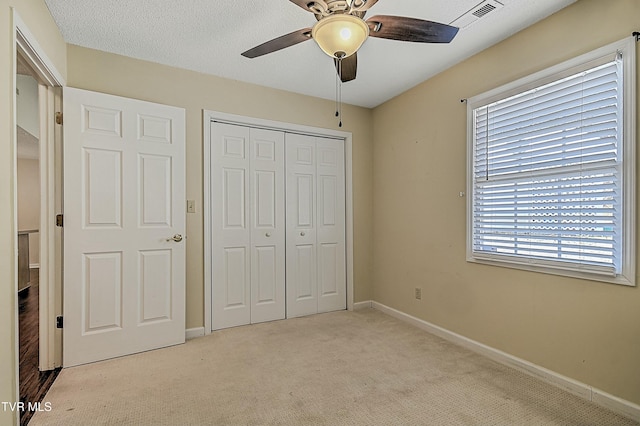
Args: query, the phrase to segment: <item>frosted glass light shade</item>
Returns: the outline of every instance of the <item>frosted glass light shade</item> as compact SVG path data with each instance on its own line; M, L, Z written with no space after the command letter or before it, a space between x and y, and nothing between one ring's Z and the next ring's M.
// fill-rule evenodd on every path
M316 23L312 30L312 36L320 48L328 55L335 58L348 57L357 51L362 45L369 35L369 27L363 20L355 16L344 14L336 14L322 19Z

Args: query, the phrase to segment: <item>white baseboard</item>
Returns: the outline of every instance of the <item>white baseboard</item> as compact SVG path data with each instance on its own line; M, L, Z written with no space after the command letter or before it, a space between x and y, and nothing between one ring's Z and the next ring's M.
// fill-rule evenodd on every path
M629 401L617 397L595 388L592 388L592 401L597 404L619 414L640 422L640 406Z
M374 308L417 327L489 358L504 365L511 367L535 377L555 386L636 421L640 421L640 405L627 401L583 383L537 365L463 336L431 323L374 301L370 304Z
M369 301L355 302L353 305L353 311L362 309L371 308L373 303L370 299Z
M198 327L194 328L186 329L186 333L185 337L187 341L188 340L204 336L205 334L204 327Z

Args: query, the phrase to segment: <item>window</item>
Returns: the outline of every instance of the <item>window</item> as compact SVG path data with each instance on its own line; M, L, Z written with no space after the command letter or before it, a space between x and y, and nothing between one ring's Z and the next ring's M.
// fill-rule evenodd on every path
M631 38L595 51L495 90L468 100L469 141L468 154L468 226L467 259L471 261L631 285L635 285L634 251L635 118L635 45Z

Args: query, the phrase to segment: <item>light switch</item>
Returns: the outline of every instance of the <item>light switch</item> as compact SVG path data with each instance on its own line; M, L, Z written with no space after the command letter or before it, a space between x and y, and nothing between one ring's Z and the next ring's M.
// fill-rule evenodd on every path
M195 200L187 200L187 213L196 213L196 205Z

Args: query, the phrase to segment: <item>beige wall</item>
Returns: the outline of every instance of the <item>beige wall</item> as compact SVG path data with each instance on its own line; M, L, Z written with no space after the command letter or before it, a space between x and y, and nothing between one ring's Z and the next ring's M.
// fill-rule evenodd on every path
M38 230L40 226L40 190L39 161L30 159L18 159L17 164L17 216L18 230ZM29 262L31 265L39 263L39 233L32 233L29 237Z
M204 287L203 266L203 109L325 128L338 129L333 102L188 71L75 46L68 46L68 86L182 107L186 109L187 131L186 153L187 171L187 198L196 200L197 214L187 214L187 328L203 326ZM343 130L353 133L354 231L354 301L370 300L372 293L371 289L372 169L372 146L371 109L346 106L344 112L345 120ZM332 94L332 88L326 88Z
M0 36L0 67L0 241L4 241L0 246L0 401L17 401L16 388L16 326L15 322L16 304L15 254L16 228L14 178L15 166L13 160L14 156L12 139L15 132L14 109L14 98L15 88L13 77L15 67L14 56L14 40L11 7L15 7L17 11L61 74L66 76L66 46L45 5L42 0L0 0L0 28L3 29ZM15 420L14 413L0 410L0 424L12 424Z
M17 124L37 139L39 138L40 129L39 128L39 116L38 89L39 91L38 83L31 75L17 75L16 87L18 88L16 98L17 108L16 112L17 116Z
M459 99L467 98L622 38L639 29L640 0L580 0L575 4L444 72L374 110L374 299L382 303L633 402L640 403L640 289L481 265L466 263L466 198L460 198L459 193L466 190L466 107ZM422 301L413 299L414 287L422 287Z

